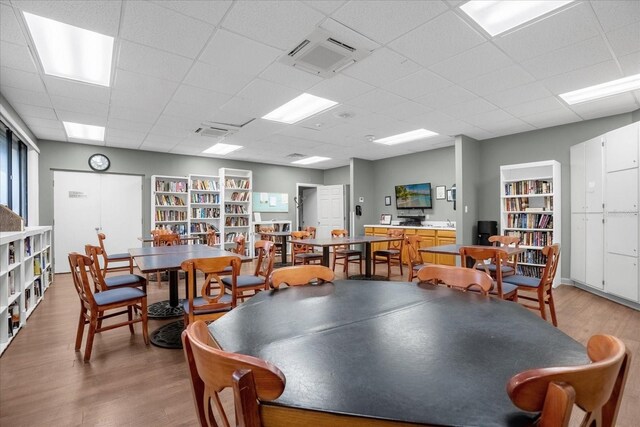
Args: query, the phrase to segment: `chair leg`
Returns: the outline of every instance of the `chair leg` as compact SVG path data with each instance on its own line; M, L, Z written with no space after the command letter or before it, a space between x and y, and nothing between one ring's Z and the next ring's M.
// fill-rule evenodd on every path
M549 290L549 299L548 297L549 307L550 311L552 320L552 324L557 327L557 319L555 309L555 305L553 297L552 292L553 291Z
M401 256L400 258L399 256L398 261L400 268L400 275L403 276L403 266Z
M389 255L387 258L388 272L387 276L387 280L390 280L391 274L392 263L391 262L391 258Z
M130 274L133 274L133 259L131 256L129 259L129 268Z
M132 335L134 334L133 319L133 312L132 307L130 304L127 308L127 312L129 324L129 329Z
M546 306L544 296L544 294L538 293L538 304L542 319L547 320L546 313Z
M89 324L89 329L85 348L84 361L89 362L91 356L94 337L96 332L98 320L94 317L93 312Z
M81 309L77 331L76 341L75 346L75 350L78 351L80 350L82 340L83 336L85 322L85 318L84 316L86 312L86 310L82 305Z
M142 325L143 337L145 344L149 344L148 324L147 303L146 297L141 298L141 309Z

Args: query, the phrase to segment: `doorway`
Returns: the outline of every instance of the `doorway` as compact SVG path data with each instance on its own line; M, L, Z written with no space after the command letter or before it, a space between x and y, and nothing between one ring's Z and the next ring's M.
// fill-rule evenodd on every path
M54 171L54 245L55 273L69 272L69 265L65 260L70 252L84 253L85 244L98 244L97 233L104 232L107 237L105 244L107 253L122 253L133 247L138 247L140 243L137 238L142 235L142 176L83 172Z
M346 197L347 193L344 185L330 185L326 186L314 184L297 184L296 215L296 221L297 229L309 226L316 227L316 238L327 238L331 237L330 230L337 229L348 229L345 209L348 205Z

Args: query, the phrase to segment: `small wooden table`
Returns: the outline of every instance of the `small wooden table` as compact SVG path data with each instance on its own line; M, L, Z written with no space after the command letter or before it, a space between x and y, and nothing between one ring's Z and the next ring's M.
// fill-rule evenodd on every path
M258 234L262 235L275 237L280 238L281 248L281 262L276 266L280 267L288 265L287 256L287 239L291 234L291 232L277 232L258 232Z
M289 243L318 247L322 247L323 252L322 265L329 267L329 248L335 246L361 244L365 244L365 276L352 276L349 278L364 280L386 280L386 277L380 276L372 276L371 263L371 244L373 243L394 241L403 240L403 237L379 236L358 236L350 237L346 237L307 239L292 239Z

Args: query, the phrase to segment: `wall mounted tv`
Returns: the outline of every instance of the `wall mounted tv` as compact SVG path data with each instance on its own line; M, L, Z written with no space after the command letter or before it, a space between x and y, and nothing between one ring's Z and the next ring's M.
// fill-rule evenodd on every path
M399 185L395 186L396 204L396 209L432 209L431 183L420 183L415 184Z

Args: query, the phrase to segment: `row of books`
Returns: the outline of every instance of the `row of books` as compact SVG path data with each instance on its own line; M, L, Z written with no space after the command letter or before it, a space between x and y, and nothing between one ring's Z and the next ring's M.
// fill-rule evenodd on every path
M32 252L31 245L31 237L26 237L24 240L24 246L25 256L30 256Z
M240 179L226 178L225 181L225 188L229 188L234 189L232 188L249 189L250 187L250 181L246 179Z
M210 231L215 231L217 234L218 230L215 226L214 226L208 223L200 222L193 222L195 223L191 223L190 227L191 233L206 233Z
M245 206L241 205L226 204L225 207L225 213L230 214L247 214L248 212Z
M545 214L538 214L516 213L507 215L507 228L534 228L545 229L543 228L552 229L553 227L553 215Z
M514 198L504 199L505 207L504 211L528 211L532 212L549 211L553 210L553 197L545 197L538 200L533 201L526 197L521 198Z
M41 266L40 259L36 257L34 260L33 265L34 263L34 275L38 275L42 274L42 270Z
M242 235L243 236L247 239L247 233L241 232L228 232L230 233L225 233L225 243L234 243L236 238Z
M155 210L155 217L156 221L187 221L187 211L167 210Z
M220 208L192 208L192 218L207 218L216 219L220 217Z
M18 328L20 324L20 312L18 303L16 301L8 307L8 336L13 336L14 330Z
M540 277L542 273L542 267L536 266L522 265L518 265L517 268L518 272L516 272L520 275L523 275L533 277Z
M155 191L173 192L187 192L187 181L170 181L156 180L156 186Z
M10 265L14 263L15 263L15 249L14 242L10 242L8 246L8 264Z
M553 233L550 231L533 231L529 232L513 231L507 231L507 235L512 236L518 236L520 239L521 245L528 246L545 246L553 242Z
M156 205L165 206L185 206L185 202L182 198L177 196L163 195L155 195Z
M195 193L191 195L191 202L194 203L220 204L220 195L218 194L195 194Z
M249 201L250 193L246 192L233 192L230 197L229 201Z
M249 224L249 220L248 218L238 217L227 217L225 220L225 226L248 226Z
M523 263L534 264L545 265L547 257L543 255L542 251L538 250L528 250L518 255L518 263Z
M199 190L218 191L219 189L218 182L210 180L199 180L195 179L197 180L192 180L191 185L191 189L194 190Z
M522 180L524 181L512 182L505 184L505 195L515 195L538 194L547 194L553 192L552 181L550 180Z
M166 230L167 230L173 233L176 233L180 235L186 235L187 233L187 228L186 224L172 224L168 225L165 225L159 228Z

